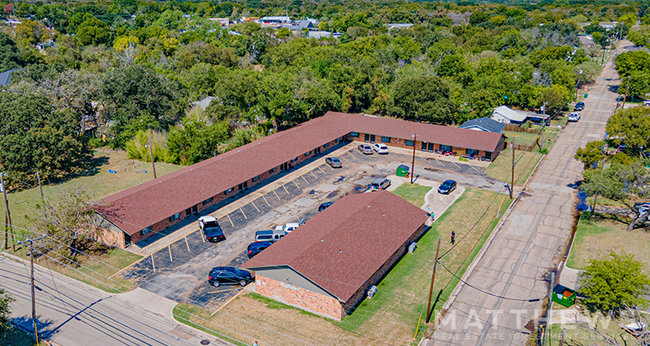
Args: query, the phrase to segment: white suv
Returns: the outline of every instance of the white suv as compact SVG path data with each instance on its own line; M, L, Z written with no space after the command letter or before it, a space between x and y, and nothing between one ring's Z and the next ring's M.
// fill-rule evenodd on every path
M385 144L379 143L377 143L373 145L373 149L379 154L387 154L389 153L388 148Z
M568 117L568 121L571 122L578 122L580 119L580 114L576 112L572 112Z

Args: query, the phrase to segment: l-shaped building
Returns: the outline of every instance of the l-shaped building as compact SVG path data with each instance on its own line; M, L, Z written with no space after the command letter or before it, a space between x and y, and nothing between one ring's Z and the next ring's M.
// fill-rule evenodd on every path
M324 116L304 122L293 128L279 132L225 153L123 191L103 199L97 208L98 216L96 224L104 230L100 240L114 246L124 248L172 225L250 187L261 183L275 175L331 149L341 142L353 140L372 143L380 142L389 146L413 148L420 151L446 153L490 160L494 160L504 147L505 139L502 134L412 122L389 118L333 112L329 112Z

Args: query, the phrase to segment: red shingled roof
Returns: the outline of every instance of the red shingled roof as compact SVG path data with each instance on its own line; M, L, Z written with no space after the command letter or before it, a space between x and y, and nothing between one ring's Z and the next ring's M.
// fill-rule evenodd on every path
M126 190L105 198L97 210L127 233L132 235L150 226L256 176L335 139L353 131L406 139L410 139L412 133L417 133L417 140L493 152L496 149L502 134L423 124L393 119L332 112L328 112L325 116L308 121L288 130L283 131L212 158Z
M243 267L253 269L288 265L344 302L351 298L354 294L408 239L426 221L427 217L424 211L388 191L381 191L345 196L273 245L246 262Z

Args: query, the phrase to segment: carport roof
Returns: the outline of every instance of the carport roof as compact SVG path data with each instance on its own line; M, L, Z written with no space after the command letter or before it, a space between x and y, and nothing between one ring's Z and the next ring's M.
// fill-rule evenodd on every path
M255 177L352 131L411 140L411 134L417 133L417 140L422 141L492 152L496 150L502 134L476 131L436 125L430 125L387 118L332 112L328 112L325 116L310 120L288 130L282 131L228 152L139 185L108 197L101 201L97 211L128 234L133 235L150 226L239 184Z
M349 300L425 222L427 217L424 211L388 191L381 191L345 196L327 209L313 217L309 221L245 263L243 267L258 270L268 267L289 266L344 302Z

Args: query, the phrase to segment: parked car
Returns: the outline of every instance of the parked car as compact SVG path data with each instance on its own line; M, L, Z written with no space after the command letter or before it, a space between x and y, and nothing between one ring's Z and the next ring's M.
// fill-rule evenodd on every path
M203 216L198 219L199 226L203 235L207 241L212 242L217 242L224 241L226 238L218 222L214 217L210 216Z
M446 180L446 181L442 183L438 189L439 194L448 194L455 190L457 186L457 182L453 180Z
M208 282L213 286L217 287L223 285L234 285L238 284L243 287L249 283L254 281L254 278L250 272L245 270L241 270L234 267L215 267L210 271L209 276Z
M571 122L576 122L580 120L580 114L576 112L572 112L568 117L568 121Z
M581 111L583 110L585 106L584 102L580 102L576 103L576 104L574 108L574 111Z
M373 149L379 154L387 154L389 153L388 148L385 144L379 143L377 143L373 145Z
M272 242L269 242L265 241L263 242L254 242L250 244L249 245L247 249L247 255L249 259L253 257L264 250L265 249L272 245Z
M371 186L371 190L384 190L390 186L391 185L391 181L389 179L385 178L379 178L372 182Z
M277 230L268 230L260 231L256 232L255 237L255 242L265 242L263 241L273 242L277 241L283 237L287 234L284 230L279 230L275 229Z
M286 223L288 224L276 226L275 230L278 231L283 231L287 233L287 234L294 230L300 226L300 223Z
M342 163L341 162L338 158L334 157L327 157L325 160L328 165L333 168L340 168L342 167Z
M333 201L329 202L326 202L321 204L318 209L318 212L320 212L326 209L331 206L331 205L335 203Z
M363 154L367 154L369 155L373 154L373 150L371 146L367 144L360 144L358 147L358 148Z

